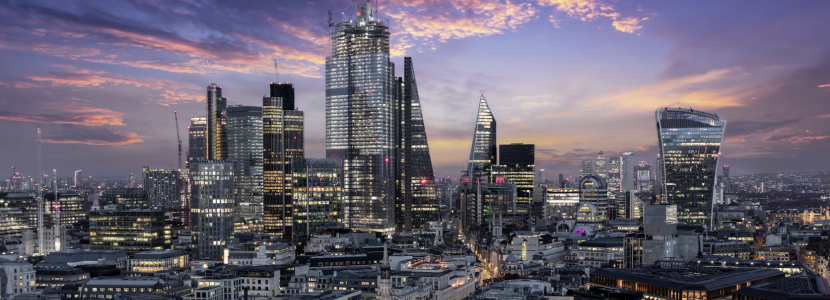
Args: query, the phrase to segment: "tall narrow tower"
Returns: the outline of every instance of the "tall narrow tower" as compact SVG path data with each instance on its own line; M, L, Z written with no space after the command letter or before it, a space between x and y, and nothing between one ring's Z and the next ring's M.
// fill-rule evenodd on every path
M487 103L482 91L480 99L473 139L467 170L467 174L470 178L489 177L491 174L492 166L497 164L496 155L496 121Z
M331 55L326 60L326 156L334 158L342 158L344 162L344 225L348 228L378 232L392 232L395 228L395 179L397 170L396 135L394 91L396 90L394 75L394 64L390 63L389 32L388 21L374 18L370 2L358 4L356 20L345 20L337 24L331 23Z
M262 195L263 207L263 229L266 234L277 235L287 240L292 240L293 226L293 191L291 174L292 170L291 163L292 159L304 159L304 117L303 112L294 109L294 89L291 83L271 83L270 88L271 96L263 98L262 120L263 148L262 164L263 168L263 191Z
M389 258L388 253L387 244L385 241L384 246L383 260L380 269L377 299L380 300L392 300L394 297L391 286L391 266L389 262Z
M223 160L227 159L225 135L224 126L227 107L227 98L222 98L222 87L212 83L207 89L207 105L206 140L206 147L208 159L217 160Z
M38 251L41 255L45 255L44 250L45 245L44 240L45 236L44 227L44 216L43 181L43 173L41 167L41 131L39 127L38 130L37 139L38 143L37 148L37 153L38 157L36 174L37 178L36 186L38 209L38 214L37 218L38 226Z

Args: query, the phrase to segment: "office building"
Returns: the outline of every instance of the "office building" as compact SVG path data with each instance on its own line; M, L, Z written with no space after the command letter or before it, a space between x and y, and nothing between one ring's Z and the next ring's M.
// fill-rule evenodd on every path
M121 205L128 209L145 209L149 208L148 195L145 189L137 188L112 188L104 191L101 197L104 202L108 205Z
M558 181L558 187L560 188L564 188L565 179L564 178L564 174L560 173L559 172Z
M296 159L292 160L293 196L293 206L294 210L293 221L293 242L300 247L304 246L310 237L324 234L329 229L343 227L342 197L343 181L343 164L342 159L330 158L310 158L308 159Z
M731 179L729 173L730 169L728 165L724 165L722 171L724 189L728 192L731 191Z
M619 179L621 174L621 158L618 156L610 156L609 159L608 178L615 178Z
M233 162L210 160L198 160L192 162L189 169L191 182L190 201L190 209L193 259L202 259L217 260L222 259L223 250L228 242L233 241L233 215L234 201L233 197L234 185Z
M235 163L234 173L235 177L234 182L235 188L234 195L235 209L234 214L236 222L263 215L262 204L263 166L263 128L262 107L241 106L227 106L226 131L228 160Z
M265 234L276 235L288 240L292 240L293 227L292 191L291 160L304 158L304 113L294 109L294 89L291 83L270 83L270 97L263 98L263 207L263 230Z
M593 165L591 158L585 157L583 157L581 163L580 174L580 178L583 178L591 174L593 174L593 168L592 163Z
M123 250L129 255L145 251L171 249L172 244L172 236L170 231L165 225L165 212L160 209L131 209L124 206L112 205L100 210L90 212L89 222L90 234L90 250Z
M616 206L617 212L616 219L639 219L643 217L643 209L644 201L637 197L635 191L629 190L624 190L616 192L618 193L616 199L617 204Z
M495 183L502 183L507 182L515 184L517 190L516 205L519 213L527 213L533 199L535 159L535 145L529 144L514 143L507 145L499 145L499 165L492 168L492 175Z
M651 191L651 165L641 161L641 162L636 165L635 164L636 184L636 190L642 192Z
M579 202L577 212L577 225L586 228L592 228L591 232L604 229L608 220L608 194L606 181L602 178L593 174L591 174L582 178L579 183Z
M395 91L399 85L394 79L394 64L390 62L388 21L374 18L371 3L363 2L356 7L357 19L331 24L331 54L326 61L326 157L344 159L344 225L349 228L379 232L391 232L395 230L395 194L397 165L395 123L396 114Z
M73 183L73 187L79 188L83 186L82 182L81 182L83 178L82 175L82 170L77 170L74 172Z
M190 269L190 259L188 254L184 253L180 250L154 250L135 253L132 258L129 259L129 266L127 270L131 272L152 274L156 272L173 271L182 271Z
M207 129L207 117L194 117L190 119L190 125L188 128L188 163L194 160L207 159L207 139L206 135Z
M622 154L621 158L620 167L621 174L620 175L620 190L636 190L636 178L634 156L633 152L626 151Z
M497 164L497 155L496 148L497 134L496 121L482 92L480 99L470 156L466 174L472 178L478 178L482 177L486 181L491 175L491 170L492 166Z
M554 222L566 219L574 219L577 206L579 203L579 189L574 189L554 188L545 190L545 198L546 204L544 216L547 219Z
M135 188L135 177L134 173L130 173L128 180L128 187L131 188Z
M475 224L490 224L499 215L516 214L516 198L517 192L516 185L512 183L486 183L483 178L475 178L471 185L466 175L462 179L462 184L459 188L459 195L462 209L461 214L463 228L468 228Z
M663 167L661 177L663 181L665 202L678 205L678 220L681 225L709 225L713 202L713 195L717 172L717 161L726 124L726 120L714 114L689 109L675 108L658 108L655 114L656 118L660 153L663 160Z
M0 287L2 287L2 291L0 293L3 299L14 299L22 294L30 293L34 294L36 287L35 281L36 273L31 263L24 261L10 261L0 260Z
M595 165L594 169L596 174L603 178L607 178L608 174L608 168L606 164L606 159L604 153L601 151L599 151L595 159L594 163Z
M404 66L403 95L397 99L401 102L400 115L400 126L396 131L401 140L399 153L400 161L399 165L401 177L396 194L400 195L395 205L396 232L419 232L427 222L438 220L438 203L435 179L433 171L423 116L411 57L404 57Z
M207 158L213 160L223 160L227 159L226 146L225 120L227 111L227 98L222 98L222 87L212 82L206 89L206 98L207 112L205 129L206 141L206 150Z
M58 190L58 200L60 223L59 225L71 225L87 219L88 212L84 207L84 202L83 197L76 193L70 191ZM44 193L44 226L48 228L54 226L55 202L54 204L55 194L53 193Z
M167 209L178 209L180 205L179 194L179 171L171 167L163 167L143 166L143 187L147 192L148 202L150 206L162 206Z

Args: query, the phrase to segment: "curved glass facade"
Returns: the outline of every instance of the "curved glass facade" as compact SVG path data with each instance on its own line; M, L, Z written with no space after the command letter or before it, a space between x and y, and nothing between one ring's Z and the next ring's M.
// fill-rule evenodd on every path
M717 162L726 124L726 120L714 114L689 109L673 108L659 108L656 112L657 128L662 165L660 169L665 202L677 205L679 225L708 225L710 221L717 167Z

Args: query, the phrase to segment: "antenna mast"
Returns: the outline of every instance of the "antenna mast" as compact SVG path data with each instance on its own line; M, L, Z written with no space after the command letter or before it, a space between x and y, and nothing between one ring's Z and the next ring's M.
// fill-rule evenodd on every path
M274 65L276 73L277 81L277 83L281 83L279 75L278 66L278 64L276 58L274 58Z
M37 157L38 155L36 175L38 179L36 186L38 209L38 215L37 219L38 225L38 251L41 255L45 255L44 242L44 225L43 196L42 191L43 177L43 173L41 167L41 131L38 127L37 136Z

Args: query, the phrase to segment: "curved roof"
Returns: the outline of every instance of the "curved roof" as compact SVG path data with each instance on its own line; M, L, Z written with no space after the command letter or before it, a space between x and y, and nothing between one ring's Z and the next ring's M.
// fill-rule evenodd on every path
M607 183L604 179L599 176L595 174L591 174L587 175L581 179L579 185L579 186L581 190L585 183L589 182L593 183L593 188L591 189L607 189Z

